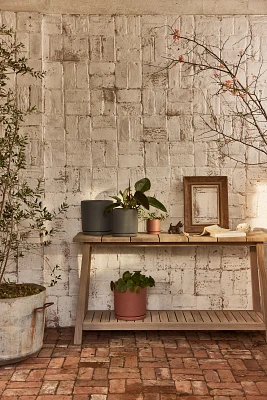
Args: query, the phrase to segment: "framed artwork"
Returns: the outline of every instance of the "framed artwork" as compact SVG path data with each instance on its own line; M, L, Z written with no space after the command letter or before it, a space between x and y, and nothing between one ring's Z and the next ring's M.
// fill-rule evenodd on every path
M201 233L205 226L213 225L216 224L224 228L229 228L228 199L228 181L227 176L194 176L192 177L184 177L184 231L190 233Z

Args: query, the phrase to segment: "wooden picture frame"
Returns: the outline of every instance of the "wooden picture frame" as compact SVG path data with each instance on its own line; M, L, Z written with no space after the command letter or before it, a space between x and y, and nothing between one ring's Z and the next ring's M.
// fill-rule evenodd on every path
M192 177L184 177L184 231L190 233L201 233L205 226L213 225L216 224L224 228L229 228L228 197L228 181L227 176L194 176Z

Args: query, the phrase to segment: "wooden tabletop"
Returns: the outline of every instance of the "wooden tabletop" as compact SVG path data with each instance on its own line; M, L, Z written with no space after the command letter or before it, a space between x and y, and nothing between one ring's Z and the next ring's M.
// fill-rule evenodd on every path
M134 237L114 237L111 235L97 236L87 235L81 232L76 235L73 239L74 242L98 244L122 244L140 245L145 244L150 245L175 244L197 244L195 243L204 244L228 243L245 244L251 243L254 244L267 242L267 233L260 231L256 231L247 234L246 237L233 237L215 238L208 236L202 236L179 234L175 234L161 233L156 235L144 233L138 233L138 235Z

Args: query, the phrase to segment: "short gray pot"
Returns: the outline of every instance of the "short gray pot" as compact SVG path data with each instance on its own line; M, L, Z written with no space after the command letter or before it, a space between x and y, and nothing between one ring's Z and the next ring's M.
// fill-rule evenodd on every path
M104 213L105 208L114 202L111 200L82 200L81 203L82 230L84 234L96 236L111 234L112 230L112 212Z
M135 209L114 208L112 212L112 235L118 237L132 237L137 236L138 230L138 213L136 209Z

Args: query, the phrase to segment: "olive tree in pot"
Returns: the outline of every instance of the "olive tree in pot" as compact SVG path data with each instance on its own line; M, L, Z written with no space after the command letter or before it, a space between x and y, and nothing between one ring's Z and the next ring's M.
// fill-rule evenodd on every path
M125 320L138 320L146 318L147 287L155 287L155 280L150 276L146 276L139 271L130 272L126 271L116 282L112 281L110 283L111 290L114 292L114 311L116 319Z
M138 229L138 210L142 207L149 210L151 206L165 212L167 211L164 205L154 197L145 195L145 192L149 191L151 187L151 183L148 178L144 178L136 182L134 186L135 190L133 192L130 184L124 191L120 191L118 196L111 196L115 201L105 209L105 214L111 210L112 210L112 235L120 237L132 237L137 235Z
M67 205L64 203L60 205L57 211L50 212L42 203L44 193L43 188L43 181L39 178L33 188L26 176L28 167L26 155L28 142L28 135L20 133L20 127L28 113L34 112L34 107L25 112L19 109L15 83L18 75L28 75L40 80L44 74L31 68L28 64L28 60L20 54L24 44L16 42L14 32L2 25L0 30L0 166L0 311L0 365L16 362L36 352L42 347L44 327L44 310L49 304L45 303L46 295L45 287L30 283L21 284L17 282L12 283L8 280L10 268L18 263L19 258L32 249L33 237L40 236L42 246L50 243L50 237L56 232L50 224L66 211ZM51 271L52 278L51 285L52 287L60 277L57 273L57 265ZM39 254L43 257L43 248Z

